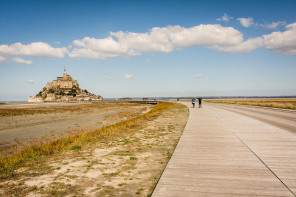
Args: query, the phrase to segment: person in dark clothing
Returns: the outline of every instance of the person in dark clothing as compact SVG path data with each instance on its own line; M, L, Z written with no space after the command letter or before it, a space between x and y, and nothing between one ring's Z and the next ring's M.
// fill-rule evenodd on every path
M195 107L196 98L192 98L192 103L194 109Z
M199 104L199 108L202 108L202 98L200 97L198 98Z

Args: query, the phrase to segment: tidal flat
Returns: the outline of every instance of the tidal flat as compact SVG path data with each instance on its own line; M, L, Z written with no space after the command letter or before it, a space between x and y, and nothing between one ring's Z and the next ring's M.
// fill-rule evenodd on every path
M62 138L67 136L76 135L116 123L149 111L152 106L148 105L121 103L88 103L84 104L78 103L37 103L33 104L27 103L22 104L0 105L0 154L5 154L10 153L24 146L35 144L39 145L54 140Z
M65 131L58 131L61 135L53 134L49 141L39 142L44 137L37 137L26 145L24 149L4 155L7 150L3 149L1 160L1 175L0 194L16 196L76 196L149 196L153 189L173 152L186 124L189 113L188 108L182 104L172 103L162 103L155 105L112 103L106 104L89 104L64 106L62 112L51 112L23 115L1 116L7 121L12 118L17 119L16 123L9 126L15 129L22 128L32 127L28 125L37 124L34 126L57 124L61 122L76 123L82 127L80 131L65 126ZM20 116L30 117L31 121L24 121ZM79 114L85 114L82 118ZM100 121L105 123L96 124ZM80 124L81 119L84 119Z

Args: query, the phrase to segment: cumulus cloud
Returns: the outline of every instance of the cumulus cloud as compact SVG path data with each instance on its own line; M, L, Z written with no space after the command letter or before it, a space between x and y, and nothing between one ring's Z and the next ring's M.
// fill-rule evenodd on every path
M196 75L192 75L197 78L202 78L204 76L201 74L194 74Z
M280 53L288 55L296 55L296 23L294 23L286 26L287 30L283 32L274 32L270 34L266 35L263 36L264 40L264 45L265 45L267 49L279 52Z
M109 80L113 80L113 78L108 76L104 76L104 79Z
M97 59L101 60L121 56L133 56L140 55L145 52L148 53L168 53L176 49L194 46L203 46L214 50L231 53L239 52L244 53L252 51L259 47L265 46L268 49L287 54L295 55L295 23L287 26L287 31L283 32L274 32L270 34L248 39L244 39L243 34L233 27L225 27L218 24L203 24L186 28L178 25L162 27L154 27L149 32L141 33L118 31L120 32L110 32L106 38L97 38L85 37L81 39L74 40L71 44L69 50L65 47L59 48L55 48L46 43L40 42L36 42L26 45L20 43L16 43L9 45L0 45L0 64L8 60L26 64L32 64L32 61L19 58L23 56L36 57L45 57L62 58L67 54L73 58L84 58ZM254 26L253 18L238 18L241 24L246 27ZM269 28L275 28L285 23L283 22L275 22L265 26ZM225 14L217 21L226 21L233 18Z
M135 77L131 74L125 74L124 77L128 79L133 79Z
M233 17L228 16L225 12L224 15L220 18L215 19L218 21L222 21L227 22L231 19L233 19Z
M272 22L271 24L263 25L263 26L268 28L271 29L275 29L279 26L285 25L287 23L284 21L280 21L276 22Z
M231 27L224 27L220 25L216 24L217 25L203 25L195 26L190 28L186 28L179 26L170 26L158 29L158 31L163 34L167 35L174 47L188 47L196 45L201 45L210 47L217 45L225 46L230 45L234 45L239 43L243 41L242 35L240 32Z
M249 17L247 18L239 18L236 20L240 21L241 25L245 27L249 27L254 24L253 19L254 18Z
M159 52L167 53L172 51L177 48L183 48L197 45L206 47L225 52L248 52L255 49L256 47L261 46L261 39L249 40L244 41L243 36L240 32L232 27L224 27L218 24L213 25L200 25L188 28L178 26L156 27L152 28L150 32L144 33L122 32L122 31L110 33L109 37L101 39L86 37L80 40L73 41L73 49L69 56L74 58L81 57L96 59L103 59L121 56L128 56L141 55L142 52L152 53Z
M127 47L133 49L138 53L142 51L145 52L170 52L174 49L169 39L168 35L164 32L162 32L163 28L155 27L148 33L142 33L122 32L123 31L117 32L111 32L111 35L116 37L118 40L118 42Z
M32 84L34 83L34 80L27 80L27 83Z
M6 58L1 56L0 57L0 63L2 63L6 62Z
M103 59L115 57L120 55L124 55L128 56L133 55L138 55L130 48L129 48L123 44L122 44L110 37L103 39L99 39L87 37L86 37L81 40L75 40L74 39L73 44L75 47L69 55L69 56L74 58L79 57L84 57L94 59Z
M264 42L262 38L260 37L256 37L258 38L249 39L236 45L222 46L217 45L212 47L213 48L220 51L233 53L234 52L238 52L245 53L250 52L256 49L257 48L264 46Z
M42 42L36 42L26 45L24 45L20 43L16 43L9 45L0 45L0 55L17 56L22 56L41 57L48 57L59 58L63 58L66 53L68 53L68 49L64 48L66 47L60 48L54 48L49 45L49 44Z
M23 64L32 64L34 63L30 60L26 60L19 57L14 57L16 58L12 58L11 60L18 63Z

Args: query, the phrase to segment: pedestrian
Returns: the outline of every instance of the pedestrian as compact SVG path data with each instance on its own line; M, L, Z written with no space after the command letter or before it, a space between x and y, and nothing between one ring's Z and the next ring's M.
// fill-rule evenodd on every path
M192 103L194 109L195 107L196 98L192 98Z
M200 97L198 98L199 104L199 108L202 108L202 98Z

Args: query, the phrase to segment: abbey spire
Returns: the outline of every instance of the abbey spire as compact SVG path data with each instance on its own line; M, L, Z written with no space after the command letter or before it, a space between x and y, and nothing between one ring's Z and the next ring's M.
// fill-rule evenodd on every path
M67 78L66 69L65 64L64 67L63 78Z

